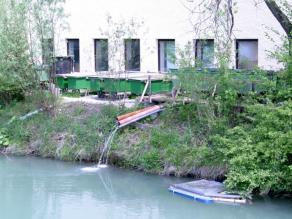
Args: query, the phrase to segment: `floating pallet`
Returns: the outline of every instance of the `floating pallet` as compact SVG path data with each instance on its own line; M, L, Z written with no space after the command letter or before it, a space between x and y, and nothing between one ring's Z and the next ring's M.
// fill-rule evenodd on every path
M175 194L181 195L204 203L212 203L216 202L227 203L242 203L242 204L247 202L248 201L241 196L236 194L230 194L225 192L224 185L221 183L213 181L203 180L199 180L195 181L189 182L184 183L171 185L168 190L172 192Z

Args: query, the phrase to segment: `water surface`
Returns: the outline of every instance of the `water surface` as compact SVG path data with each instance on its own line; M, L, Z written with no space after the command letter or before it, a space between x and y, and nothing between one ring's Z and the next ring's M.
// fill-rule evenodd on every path
M59 219L92 218L116 218L120 219L127 218L163 218L167 219L176 218L183 219L187 218L206 219L210 218L239 219L270 219L275 218L288 219L292 219L292 199L281 199L273 200L271 199L259 200L251 205L244 205L204 204L172 194L167 189L170 184L186 181L188 179L177 179L177 178L148 175L138 172L118 169L109 167L94 173L85 173L80 170L86 164L67 163L58 161L35 158L11 157L6 157L0 156L0 219Z

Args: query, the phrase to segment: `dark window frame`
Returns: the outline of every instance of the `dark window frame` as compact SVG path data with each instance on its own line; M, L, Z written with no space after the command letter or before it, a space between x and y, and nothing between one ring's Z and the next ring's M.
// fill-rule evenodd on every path
M161 53L160 46L160 42L164 42L162 41L167 42L165 41L170 42L174 42L174 45L176 41L174 40L176 39L159 39L157 40L158 46L158 71L161 72L162 72L161 69L161 62L160 60L161 56L160 51Z
M235 43L236 45L236 69L239 69L239 42L257 42L257 45L259 45L259 40L257 39L236 39Z
M67 56L69 56L69 41L78 41L78 54L79 52L78 62L79 66L78 67L78 71L76 71L74 64L75 66L75 61L73 58L73 64L74 68L73 71L76 72L80 72L80 39L78 38L68 38L66 39L67 43Z
M138 38L130 38L128 39L124 39L124 51L125 67L125 71L137 71L137 72L141 71L141 46L140 39ZM138 42L139 48L139 65L137 69L129 69L128 67L127 52L127 45L126 47L127 42L132 41L136 40L135 41L137 40L139 43Z
M213 39L207 38L209 39L195 39L195 58L197 61L198 57L198 46L199 48L198 44L201 43L200 50L201 52L200 57L201 57L200 59L201 63L204 56L203 49L203 43L201 42L213 42L214 50L213 52L215 53L215 40ZM213 63L212 63L214 66L214 56L213 59Z
M98 39L94 39L94 60L95 68L95 72L98 72L97 68L96 57L97 56L96 51L97 53L96 49L96 45L97 41L106 41L107 43L107 50L108 48L108 39L106 38L96 38ZM108 54L109 49L107 52L107 70L103 70L105 71L108 71L109 69L109 52Z

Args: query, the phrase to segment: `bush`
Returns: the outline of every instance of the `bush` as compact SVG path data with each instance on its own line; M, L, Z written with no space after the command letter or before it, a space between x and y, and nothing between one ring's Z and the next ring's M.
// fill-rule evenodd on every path
M229 190L249 195L254 192L265 194L271 191L292 191L292 129L291 131L292 123L291 117L292 115L292 101L287 101L280 106L276 106L272 104L266 105L256 105L248 107L246 115L251 123L247 123L228 130L224 136L218 136L213 137L213 142L215 149L219 151L218 155L221 154L222 158L229 166L229 171L225 184Z
M154 147L155 148L161 149L166 148L170 146L176 146L178 143L178 137L179 139L178 133L173 132L166 130L162 130L158 128L153 128L151 131L150 145Z
M141 164L144 170L145 169L146 171L155 172L160 172L163 168L163 164L162 159L158 150L157 149L153 149L143 154L143 155L141 158Z
M5 147L9 146L9 139L7 133L5 129L0 129L0 149L1 147Z

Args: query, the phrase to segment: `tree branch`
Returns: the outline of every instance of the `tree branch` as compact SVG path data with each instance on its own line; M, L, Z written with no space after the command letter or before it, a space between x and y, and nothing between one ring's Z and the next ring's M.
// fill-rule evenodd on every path
M274 0L264 0L267 6L274 16L278 21L286 33L288 37L292 37L290 35L292 31L292 24L288 17L287 17L281 9Z

